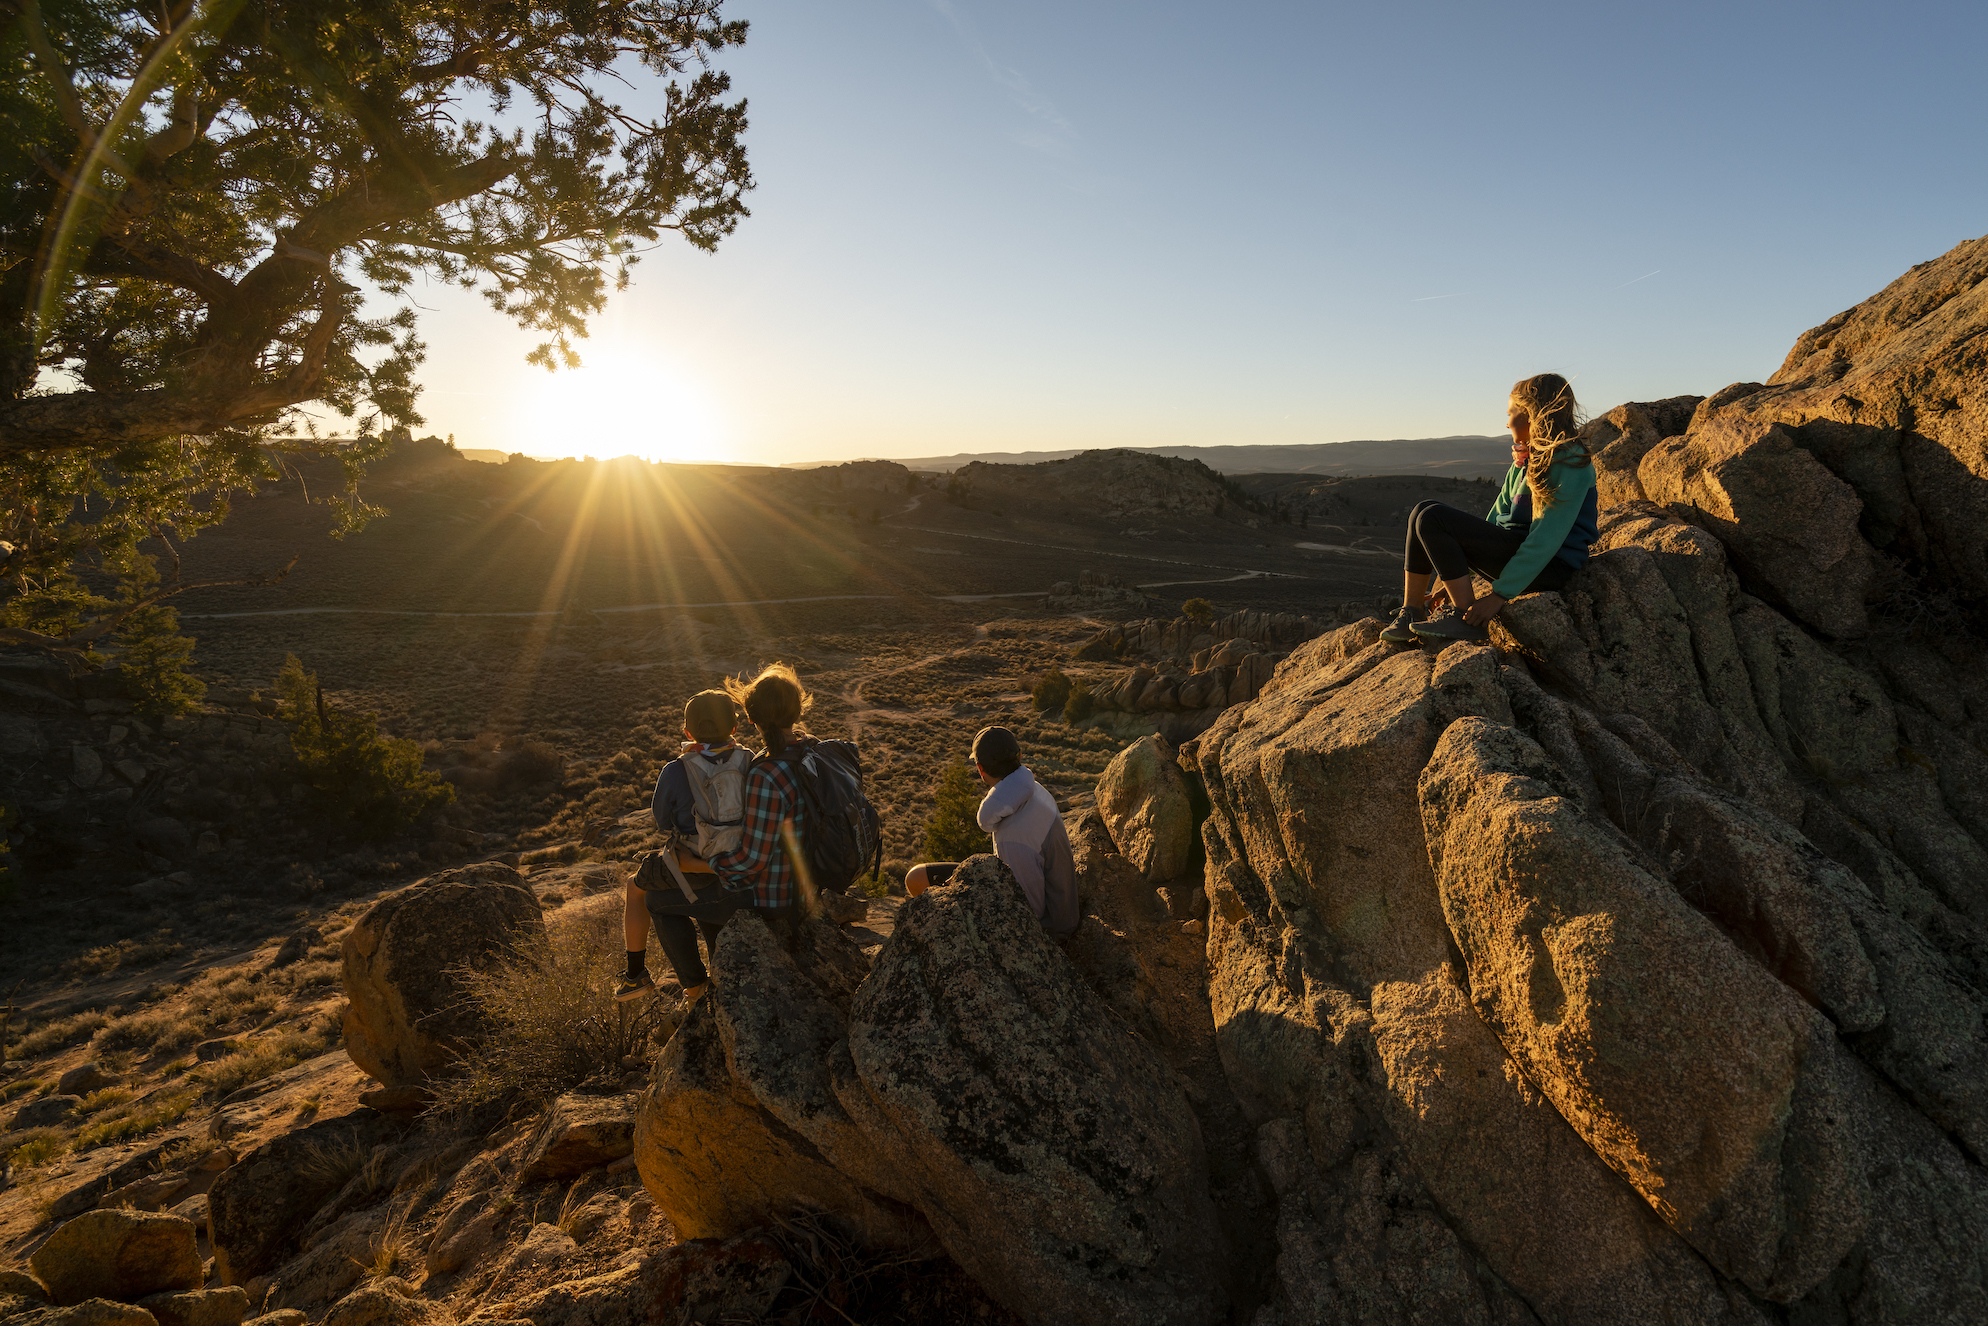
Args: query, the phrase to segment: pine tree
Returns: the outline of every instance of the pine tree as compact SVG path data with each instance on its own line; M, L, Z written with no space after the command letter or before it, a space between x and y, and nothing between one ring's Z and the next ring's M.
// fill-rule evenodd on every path
M190 712L197 707L206 691L205 684L185 671L196 643L192 638L178 635L178 619L174 608L156 604L135 610L123 619L116 637L121 646L120 667L137 712L157 717Z
M315 673L306 672L296 655L289 655L275 680L280 715L291 725L291 745L320 812L365 836L389 837L455 800L454 788L424 767L418 744L379 733L376 714L343 712L326 707Z
M934 811L927 823L923 851L926 859L932 861L961 861L972 855L992 851L991 838L977 827L976 812L983 793L974 774L962 760L955 758L943 771L936 791Z

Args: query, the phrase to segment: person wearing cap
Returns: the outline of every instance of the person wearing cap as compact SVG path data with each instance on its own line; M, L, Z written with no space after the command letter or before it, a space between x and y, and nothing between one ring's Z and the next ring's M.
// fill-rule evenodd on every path
M980 779L989 789L977 812L977 824L992 837L996 854L1010 867L1036 917L1054 938L1066 938L1076 930L1079 918L1074 861L1068 835L1053 797L1021 762L1020 744L1012 730L997 726L983 729L975 736L971 757ZM906 875L906 892L914 896L950 881L959 863L925 863L914 866Z
M670 871L659 859L647 864L627 883L624 909L625 971L615 989L615 999L628 1002L656 988L646 969L647 938L651 925L681 984L687 1002L695 1002L708 984L708 974L698 951L697 930L702 928L707 944L715 944L719 928L747 901L720 886L707 863L683 845L696 843L699 833L693 771L708 784L711 773L736 765L741 776L751 757L733 742L737 713L727 692L713 689L700 692L685 704L682 752L661 769L651 803L658 831L674 841L678 870ZM677 878L695 877L703 887L691 888L694 898L683 897Z

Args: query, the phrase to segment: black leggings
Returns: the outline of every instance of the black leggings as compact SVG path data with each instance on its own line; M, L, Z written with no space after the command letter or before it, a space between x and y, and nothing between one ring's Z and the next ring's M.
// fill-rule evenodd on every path
M696 889L696 902L687 901L673 884L644 892L644 903L650 915L656 936L682 987L687 989L708 982L709 976L696 940L699 929L713 953L721 928L735 913L749 905L749 894L742 896L717 883L713 876L703 874L704 886Z
M1411 510L1406 548L1406 571L1411 574L1433 574L1446 581L1459 579L1474 571L1494 581L1525 541L1525 532L1508 530L1438 501L1423 501ZM1521 593L1558 590L1564 586L1576 568L1554 556Z

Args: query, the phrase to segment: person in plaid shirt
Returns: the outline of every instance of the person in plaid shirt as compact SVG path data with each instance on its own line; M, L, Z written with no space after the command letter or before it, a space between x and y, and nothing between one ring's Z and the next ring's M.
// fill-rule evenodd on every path
M788 766L777 759L796 742L791 727L768 737L767 754L776 758L755 762L746 778L743 840L737 851L715 855L709 863L729 890L750 895L750 905L771 912L791 906L796 899L795 860L800 857L805 806Z
M740 908L754 908L772 919L785 915L797 900L796 862L804 862L804 801L788 767L778 759L807 738L799 723L812 701L791 665L774 662L749 683L729 678L724 687L758 728L766 744L766 754L754 762L746 777L742 844L735 851L715 853L707 862L693 856L678 855L679 868L687 874L715 875L715 881L697 889L695 900L684 899L673 889L658 886L647 891L645 902L652 917L683 916L698 921L708 947L715 948L718 931ZM710 975L701 962L691 964L688 953L678 967L686 1011L710 989Z

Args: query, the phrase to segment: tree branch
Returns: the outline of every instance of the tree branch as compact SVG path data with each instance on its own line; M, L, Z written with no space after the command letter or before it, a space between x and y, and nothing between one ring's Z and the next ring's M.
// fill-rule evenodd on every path
M22 628L0 628L0 642L27 644L53 648L74 647L93 643L114 631L131 614L179 594L197 589L224 587L267 587L281 582L294 567L300 555L294 555L279 571L232 579L200 581L182 584L168 584L141 598L119 607L116 612L83 625L67 636L50 636Z

